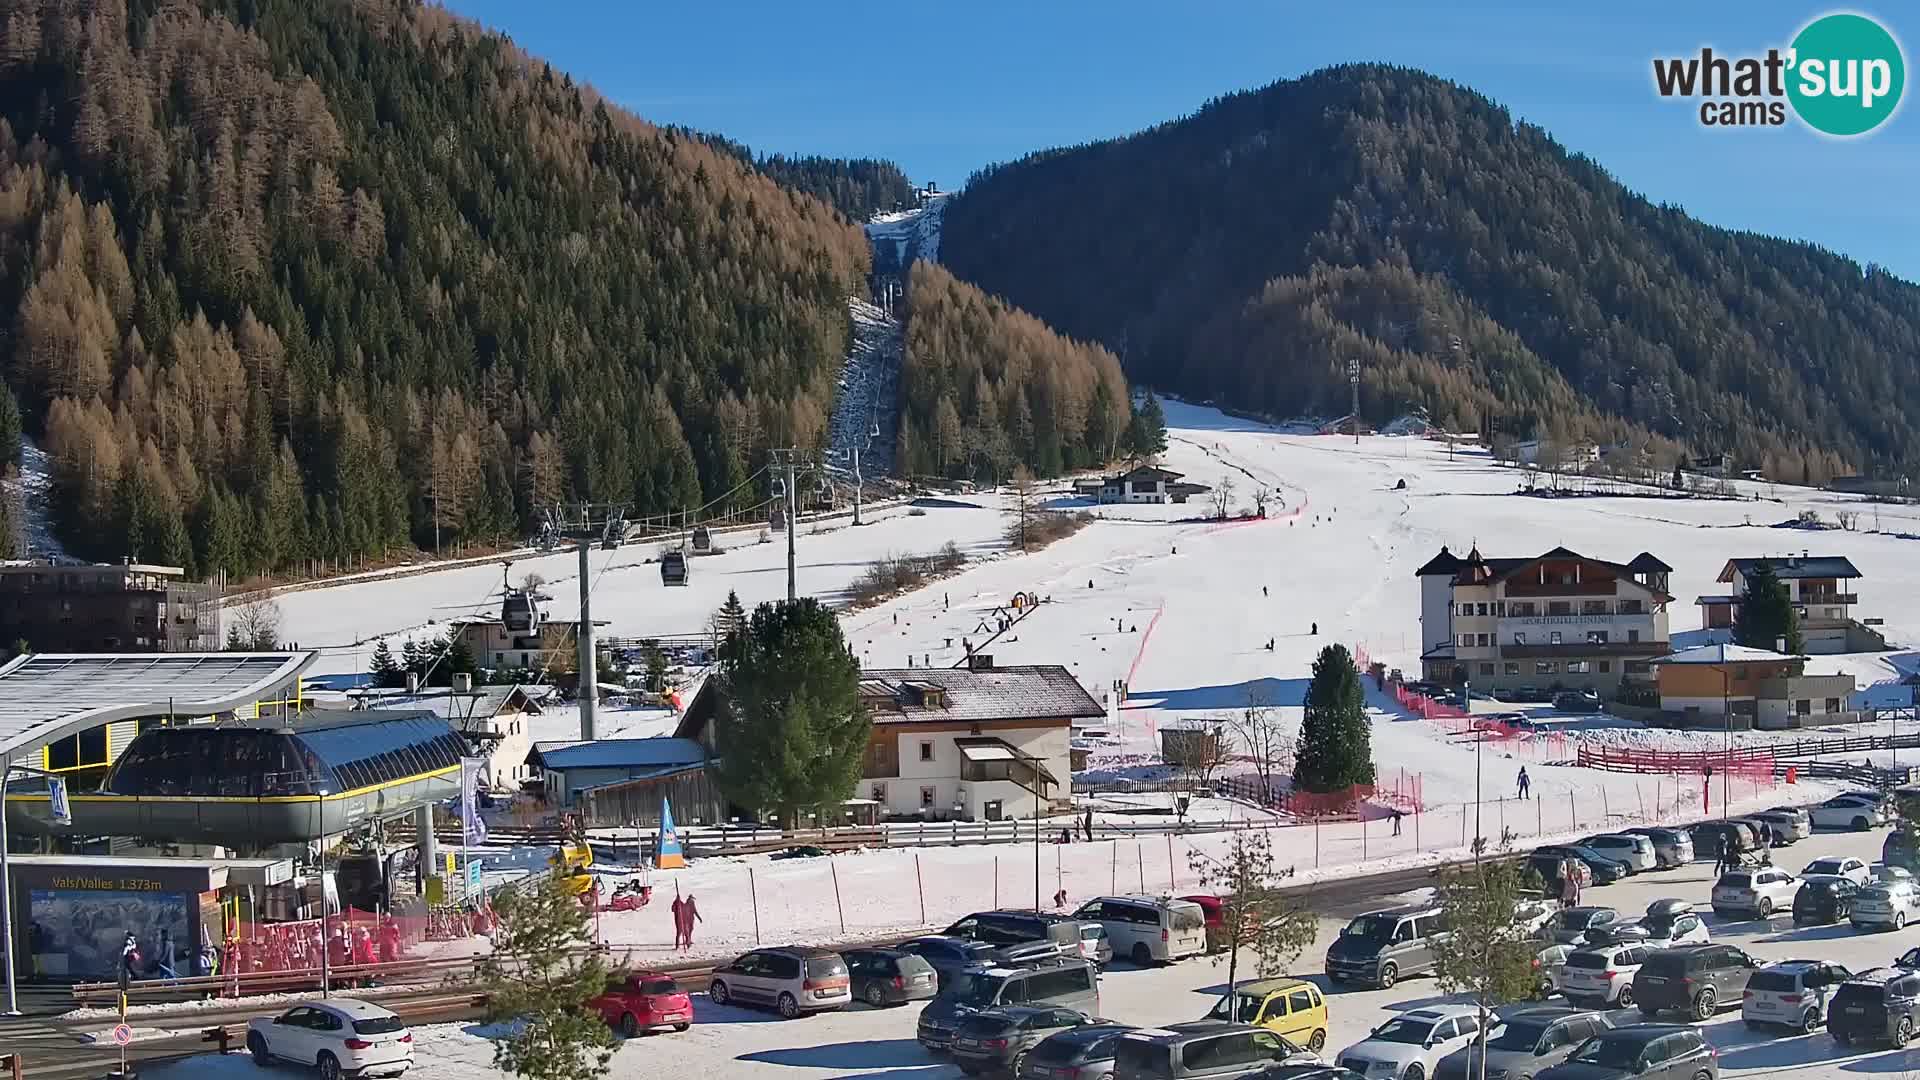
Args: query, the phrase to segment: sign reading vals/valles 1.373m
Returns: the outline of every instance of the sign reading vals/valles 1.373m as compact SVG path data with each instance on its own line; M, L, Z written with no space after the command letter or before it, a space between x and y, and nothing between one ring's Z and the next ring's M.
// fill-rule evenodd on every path
M1817 133L1842 138L1864 135L1881 127L1895 114L1903 97L1905 68L1902 46L1885 26L1870 17L1846 11L1819 16L1800 28L1786 48L1773 47L1758 55L1727 55L1706 45L1696 54L1655 58L1651 64L1656 91L1663 98L1697 99L1700 124L1710 127L1780 127L1792 116Z

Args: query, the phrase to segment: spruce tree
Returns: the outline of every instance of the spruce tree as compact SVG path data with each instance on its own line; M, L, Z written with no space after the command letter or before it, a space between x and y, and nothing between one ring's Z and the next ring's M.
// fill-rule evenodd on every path
M1746 588L1735 630L1735 641L1741 645L1757 649L1776 650L1784 638L1786 653L1799 655L1804 647L1797 613L1791 601L1787 584L1778 577L1770 563L1761 562L1746 575Z
M409 638L403 643L401 664L403 675L401 685L404 685L404 674L409 673L417 675L425 673L426 658L420 645L413 638Z
M1322 793L1344 790L1356 784L1373 784L1375 775L1370 736L1370 723L1365 710L1365 696L1351 655L1343 645L1335 644L1323 648L1315 662L1306 701L1294 771L1295 789Z
M1131 458L1142 461L1150 461L1165 453L1167 448L1166 425L1163 409L1157 397L1149 389L1139 408L1133 412L1126 434L1126 449Z
M473 674L477 672L476 660L470 648L458 633L450 631L444 643L444 656L433 671L434 685L450 685L454 674L458 673Z
M372 655L371 672L376 686L382 688L394 688L405 686L404 673L395 659L386 639L382 638L378 642Z
M721 706L716 716L717 773L720 786L730 800L744 807L777 811L784 822L792 825L800 811L837 804L853 794L867 745L870 720L858 696L859 664L847 649L836 614L811 597L760 606L723 644L718 675Z

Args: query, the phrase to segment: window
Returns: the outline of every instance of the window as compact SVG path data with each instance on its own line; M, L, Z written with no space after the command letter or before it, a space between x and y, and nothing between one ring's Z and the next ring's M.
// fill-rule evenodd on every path
M1647 674L1652 670L1649 661L1625 661L1623 667L1623 673L1628 674Z
M1569 660L1566 665L1566 673L1571 674L1587 674L1591 673L1592 665L1590 661L1580 660Z
M1629 643L1638 643L1640 640L1640 631L1636 629L1630 629L1627 631Z
M1478 647L1488 647L1490 644L1490 635L1485 633L1476 634L1476 643Z
M1472 647L1473 643L1473 634L1461 634L1458 643L1460 647Z
M1547 607L1547 615L1552 616L1567 616L1572 614L1571 601L1549 601Z
M1840 703L1840 699L1836 698L1826 698L1824 702L1825 712L1830 713L1837 713L1841 711Z
M1809 699L1797 699L1795 702L1795 713L1802 716L1809 715L1811 711L1810 706L1811 703Z
M1607 601L1595 600L1585 600L1582 605L1582 615L1604 615L1609 614Z
M1312 1000L1307 990L1301 989L1290 992L1288 998L1289 1013L1300 1013L1312 1008Z
M1494 673L1494 664L1490 663L1481 663L1479 666L1479 673L1483 676L1492 676ZM1832 712L1837 710L1828 710Z
M1608 660L1600 660L1598 663L1598 672L1602 674L1610 673L1611 669L1611 662Z
M1563 636L1561 631L1552 631L1549 635L1549 644L1554 645L1559 645L1563 643Z
M1513 617L1534 617L1537 613L1537 607L1533 601L1515 601L1510 604L1510 612Z
M1609 639L1609 632L1604 630L1589 630L1586 634L1587 643L1592 644L1606 644Z
M1486 603L1479 603L1475 604L1477 616L1487 616L1489 613L1489 605Z
M919 744L919 760L923 762L931 762L935 760L934 743L931 741L921 741Z
M1618 614L1644 614L1644 604L1638 599L1621 599L1618 604Z
M871 797L875 802L883 804L886 802L887 794L887 786L883 783L877 783L872 786L871 793Z
M1555 674L1557 670L1557 666L1556 662L1547 660L1535 661L1535 675L1550 675Z
M923 808L930 808L935 805L936 795L936 789L931 786L923 786L920 790L920 803Z
M1462 616L1471 616L1473 613L1473 604L1469 603L1461 603L1459 614Z
M1518 676L1521 672L1521 665L1515 661L1509 661L1504 663L1503 668L1503 674L1511 676Z

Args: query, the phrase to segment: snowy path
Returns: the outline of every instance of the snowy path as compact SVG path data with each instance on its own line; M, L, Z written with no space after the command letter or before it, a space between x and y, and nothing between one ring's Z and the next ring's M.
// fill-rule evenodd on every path
M850 450L861 449L863 477L884 476L892 471L899 410L898 393L903 343L901 322L886 310L859 298L849 298L848 305L854 335L840 378L839 389L830 423L830 444L836 466L850 467Z

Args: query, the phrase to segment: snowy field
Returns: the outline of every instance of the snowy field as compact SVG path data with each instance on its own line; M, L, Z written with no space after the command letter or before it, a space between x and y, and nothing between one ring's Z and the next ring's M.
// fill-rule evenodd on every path
M846 1077L898 1080L947 1080L960 1074L949 1061L928 1054L913 1039L919 1005L877 1010L863 1006L786 1023L770 1014L714 1005L702 995L694 996L695 1026L687 1033L657 1035L623 1044L614 1057L609 1075L618 1078L664 1075L812 1080ZM1721 1075L1738 1078L1790 1075L1816 1080L1874 1074L1902 1077L1920 1071L1920 1050L1853 1049L1838 1047L1826 1033L1798 1036L1746 1030L1734 1008L1701 1027L1718 1049ZM1197 958L1159 969L1135 970L1119 962L1100 979L1100 1013L1124 1023L1157 1026L1201 1017L1225 987L1225 968ZM1788 919L1730 921L1708 914L1713 938L1738 944L1764 961L1818 956L1860 970L1885 964L1920 941L1920 929L1874 934L1855 933L1843 925L1795 929ZM1331 989L1319 974L1321 957L1344 919L1322 919L1320 938L1292 967L1329 990L1330 1024L1326 1055L1329 1059L1397 1012L1439 1000L1432 980L1414 977L1388 990ZM486 1028L478 1025L443 1025L415 1029L416 1073L440 1080L496 1080ZM1586 900L1635 914L1656 898L1679 897L1705 906L1711 876L1709 863L1696 863L1682 869L1642 874L1622 884L1591 890ZM288 1068L262 1072L237 1054L224 1059L205 1057L141 1070L151 1080L194 1080L304 1074ZM1779 865L1794 871L1811 859L1829 854L1876 858L1881 834L1821 834L1776 853ZM1396 899L1410 901L1422 895L1416 891Z

